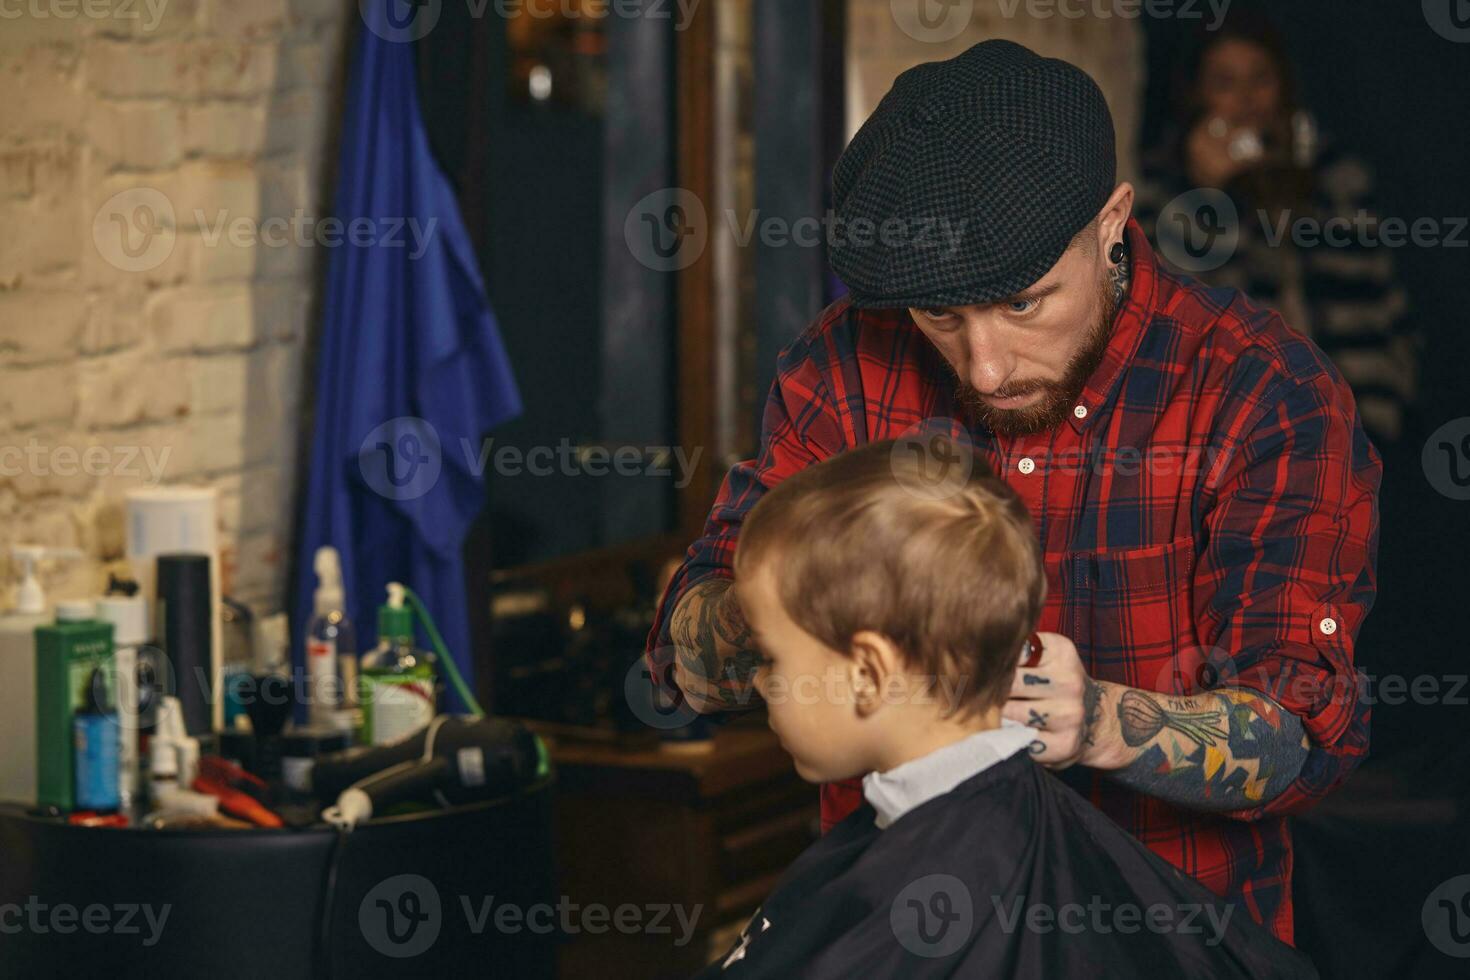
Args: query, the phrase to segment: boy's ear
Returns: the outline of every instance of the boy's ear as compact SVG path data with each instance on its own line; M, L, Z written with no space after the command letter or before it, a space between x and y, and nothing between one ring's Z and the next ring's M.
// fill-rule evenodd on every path
M849 687L853 694L855 708L860 717L869 717L884 704L884 693L903 673L903 661L900 651L887 637L873 631L864 630L854 635L849 647Z

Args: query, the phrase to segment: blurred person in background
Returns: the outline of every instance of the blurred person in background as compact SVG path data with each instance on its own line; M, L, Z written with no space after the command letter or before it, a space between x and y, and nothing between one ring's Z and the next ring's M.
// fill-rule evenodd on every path
M1202 33L1181 60L1172 115L1160 141L1142 156L1136 215L1166 265L1214 286L1235 288L1280 312L1288 324L1310 337L1333 360L1353 390L1367 431L1382 449L1402 439L1416 403L1421 342L1410 321L1406 294L1398 280L1392 248L1382 243L1370 168L1319 133L1313 117L1297 101L1291 65L1275 28L1260 14L1235 14L1216 30Z

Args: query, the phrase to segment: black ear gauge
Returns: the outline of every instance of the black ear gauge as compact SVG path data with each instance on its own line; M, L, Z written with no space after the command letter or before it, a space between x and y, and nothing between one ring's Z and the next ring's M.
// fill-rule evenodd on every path
M1121 242L1117 242L1112 247L1109 254L1109 259L1114 265L1121 264L1125 257L1126 253L1124 244Z

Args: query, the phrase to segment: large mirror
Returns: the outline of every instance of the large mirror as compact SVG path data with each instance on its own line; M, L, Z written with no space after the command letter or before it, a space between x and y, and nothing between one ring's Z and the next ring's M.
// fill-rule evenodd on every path
M1116 110L1122 147L1131 147L1141 44L1127 21L1006 19L998 6L961 4L964 24L907 23L889 0L735 0L667 8L668 16L616 17L591 0L514 6L508 16L481 17L447 4L443 16L463 20L426 38L421 62L430 139L455 181L527 409L520 418L487 435L479 453L487 475L486 507L465 551L483 683L525 711L582 720L599 714L596 704L556 705L567 648L615 650L593 673L611 685L618 663L635 656L645 612L658 592L660 570L697 536L727 468L757 451L765 396L774 379L777 357L843 289L827 269L830 171L848 139L903 68L952 55L984 37L1009 37L1083 65L1100 80Z

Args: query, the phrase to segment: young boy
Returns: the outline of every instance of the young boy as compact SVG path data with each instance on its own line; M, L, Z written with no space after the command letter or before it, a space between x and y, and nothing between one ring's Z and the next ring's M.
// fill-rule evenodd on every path
M870 444L802 470L766 494L745 520L735 560L736 594L763 659L755 682L768 707L769 720L804 780L826 782L862 776L865 803L798 858L725 956L700 975L707 978L994 977L1315 977L1309 962L1150 851L1029 758L1033 730L1002 719L1002 706L1047 594L1039 547L1023 503L983 462L955 446L932 456L908 440Z

